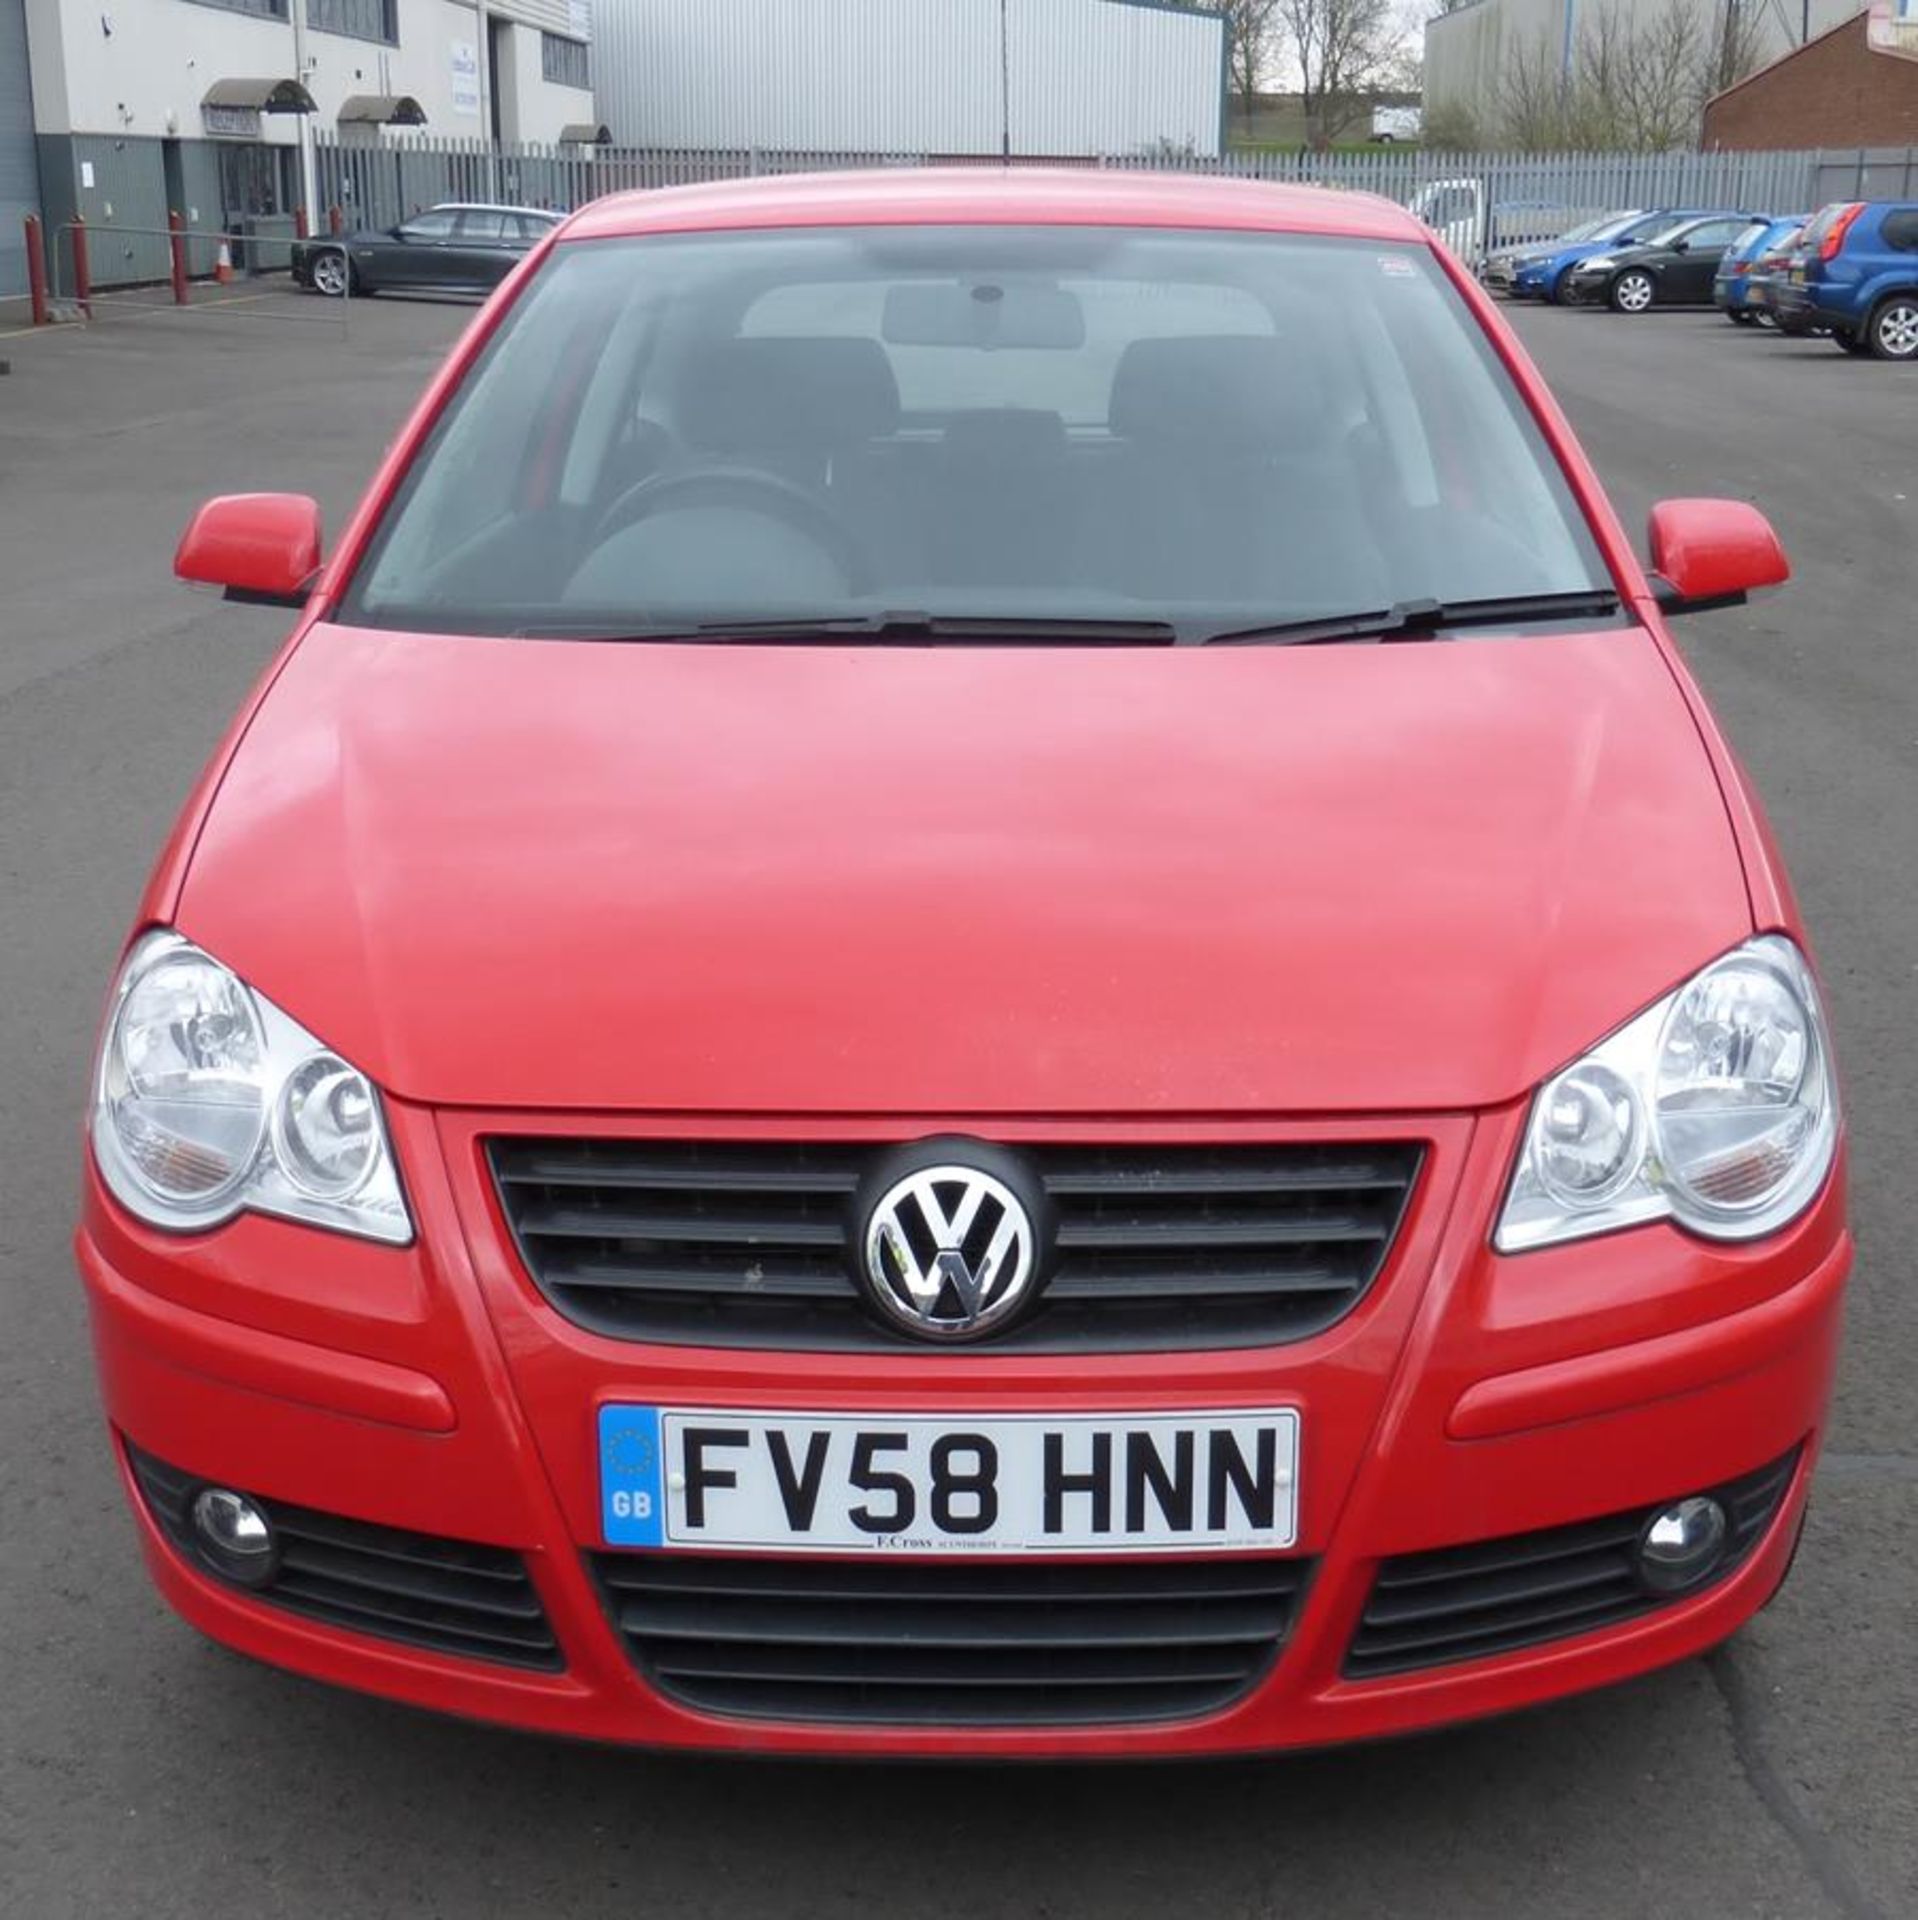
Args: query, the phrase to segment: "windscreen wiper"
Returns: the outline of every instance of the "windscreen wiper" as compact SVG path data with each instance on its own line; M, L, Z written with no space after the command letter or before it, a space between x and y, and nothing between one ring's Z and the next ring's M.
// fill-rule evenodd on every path
M698 639L755 642L805 641L843 637L910 644L933 640L952 640L977 644L1037 642L1046 645L1174 644L1178 637L1176 628L1166 620L1051 617L944 615L915 611L895 611L874 615L702 623L693 632Z
M1403 601L1388 607L1343 615L1315 616L1257 626L1192 635L1188 645L1313 644L1368 640L1423 639L1449 629L1613 616L1620 610L1619 596L1608 590L1578 591L1443 602L1432 598Z
M712 643L821 645L848 638L878 644L916 645L944 641L983 645L1035 644L1049 646L1172 645L1179 639L1178 630L1168 621L1071 617L936 615L915 610L877 614L717 621L683 624L665 622L622 627L615 623L586 620L536 623L517 628L514 637L596 641L608 643Z

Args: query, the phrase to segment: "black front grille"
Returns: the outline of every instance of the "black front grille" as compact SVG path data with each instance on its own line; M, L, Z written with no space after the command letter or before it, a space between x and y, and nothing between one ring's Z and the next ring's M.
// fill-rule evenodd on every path
M975 1351L1147 1350L1263 1344L1298 1339L1327 1327L1357 1303L1385 1264L1421 1162L1416 1143L1341 1146L1043 1147L1020 1150L1044 1186L1058 1229L1037 1311ZM489 1143L501 1203L528 1269L548 1300L577 1324L618 1337L678 1343L851 1350L896 1347L907 1339L869 1318L852 1275L854 1193L884 1146L521 1139Z
M1166 1720L1217 1712L1244 1696L1267 1671L1290 1627L1311 1566L1304 1559L1233 1558L1177 1562L819 1561L602 1553L591 1557L592 1570L635 1664L660 1691L687 1705L716 1715L863 1724L1086 1725Z
M1641 1532L1664 1502L1571 1525L1383 1561L1344 1664L1348 1678L1363 1679L1489 1656L1609 1626L1683 1597L1650 1593L1638 1582L1636 1549ZM1798 1454L1794 1452L1754 1474L1710 1492L1727 1506L1732 1542L1712 1579L1728 1574L1760 1540L1789 1484Z
M343 1629L467 1658L546 1670L559 1670L563 1659L523 1560L513 1552L380 1526L250 1495L269 1517L280 1544L272 1577L265 1586L240 1589L263 1601ZM205 1483L129 1446L127 1452L150 1512L173 1546L202 1571L222 1575L200 1550L190 1518L193 1496Z

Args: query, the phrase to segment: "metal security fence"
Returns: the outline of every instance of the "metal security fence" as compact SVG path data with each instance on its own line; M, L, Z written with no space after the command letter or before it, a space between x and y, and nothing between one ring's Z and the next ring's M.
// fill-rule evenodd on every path
M1588 214L1635 207L1720 208L1777 213L1807 211L1832 198L1901 194L1918 188L1918 150L1517 154L1509 152L1446 153L1397 147L1348 153L1246 151L1210 158L1176 150L1094 157L1067 164L1207 173L1371 192L1412 207L1449 232L1453 224L1436 209L1444 187L1469 187L1482 216L1481 239L1492 242L1548 237ZM318 177L322 207L338 207L346 226L387 227L438 201L492 200L567 211L610 192L791 172L948 163L951 157L903 153L742 149L684 150L556 147L404 135L369 144L319 140ZM966 158L964 164L997 165L998 160Z

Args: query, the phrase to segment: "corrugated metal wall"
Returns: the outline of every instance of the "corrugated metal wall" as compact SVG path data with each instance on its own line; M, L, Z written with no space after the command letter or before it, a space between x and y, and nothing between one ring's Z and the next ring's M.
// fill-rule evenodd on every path
M1077 157L1174 145L1210 155L1218 151L1224 90L1223 26L1219 17L1140 0L1004 0L1006 69L1001 62L1001 0L598 0L594 14L594 77L599 113L620 143L670 149L849 149L959 155L997 154L1008 129L1015 155Z
M26 291L26 258L23 228L24 216L40 211L38 175L22 0L0 0L0 297L16 296Z

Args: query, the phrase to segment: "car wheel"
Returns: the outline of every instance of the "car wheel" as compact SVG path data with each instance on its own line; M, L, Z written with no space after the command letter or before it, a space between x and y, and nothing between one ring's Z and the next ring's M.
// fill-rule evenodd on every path
M344 252L328 251L315 256L310 271L312 284L315 290L326 296L337 298L347 294L355 277Z
M1875 308L1866 326L1865 335L1869 352L1879 359L1899 361L1918 360L1918 293L1900 293L1889 296Z
M1749 311L1738 309L1728 309L1726 315L1729 321L1736 326L1749 327L1757 323L1757 315Z
M1646 311L1654 302L1656 294L1655 284L1649 274L1639 270L1631 270L1617 276L1611 284L1608 293L1609 304L1615 312L1637 314Z
M1570 299L1570 281L1573 270L1572 266L1567 266L1558 273L1545 290L1550 301L1555 304L1568 304Z

